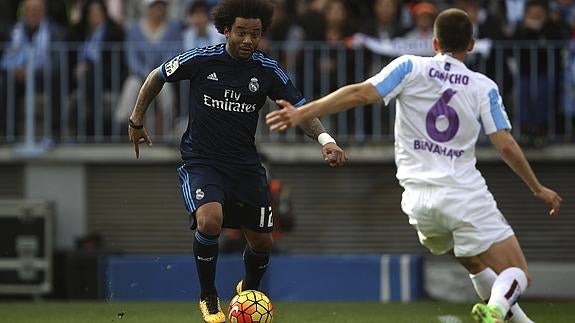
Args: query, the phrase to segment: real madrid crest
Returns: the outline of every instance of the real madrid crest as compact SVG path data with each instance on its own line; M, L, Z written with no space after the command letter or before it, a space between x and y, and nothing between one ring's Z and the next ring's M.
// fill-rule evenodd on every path
M197 189L195 192L196 196L196 199L199 200L203 199L204 195L204 193L201 189Z
M248 86L249 90L252 92L257 92L259 88L259 86L258 79L254 77L252 77Z

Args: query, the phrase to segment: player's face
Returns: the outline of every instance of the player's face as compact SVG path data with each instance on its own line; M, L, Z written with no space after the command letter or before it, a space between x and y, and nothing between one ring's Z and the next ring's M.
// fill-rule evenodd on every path
M247 19L237 17L230 30L226 28L224 32L227 39L227 51L235 58L243 60L248 60L257 48L262 35L262 25L260 19Z

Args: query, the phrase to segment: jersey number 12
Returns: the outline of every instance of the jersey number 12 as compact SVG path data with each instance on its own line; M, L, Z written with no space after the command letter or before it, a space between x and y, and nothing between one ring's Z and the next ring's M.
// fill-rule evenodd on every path
M267 211L266 212L266 207L261 207L260 210L260 218L259 227L263 227L266 226L266 221L267 223L267 227L273 227L273 219L272 208L273 207L269 206ZM266 214L267 216L267 222L266 219Z

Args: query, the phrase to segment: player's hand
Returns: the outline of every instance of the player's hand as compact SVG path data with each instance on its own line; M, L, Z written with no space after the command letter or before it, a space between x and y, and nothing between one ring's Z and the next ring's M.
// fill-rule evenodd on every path
M152 146L152 142L144 126L140 129L133 128L133 127L129 125L128 128L128 133L130 140L134 145L135 155L136 153L136 159L140 158L139 157L139 144L141 143L145 143L149 146Z
M559 214L560 205L562 201L562 199L559 194L552 190L546 187L542 187L539 191L535 192L534 195L545 203L550 209L549 215L554 216L558 216Z
M324 159L330 166L335 167L343 166L348 160L348 158L346 154L337 144L333 143L328 143L322 146L322 154Z
M269 126L271 131L284 131L292 127L299 125L302 121L297 109L289 102L285 100L276 100L276 102L282 109L269 112L266 116L266 122Z

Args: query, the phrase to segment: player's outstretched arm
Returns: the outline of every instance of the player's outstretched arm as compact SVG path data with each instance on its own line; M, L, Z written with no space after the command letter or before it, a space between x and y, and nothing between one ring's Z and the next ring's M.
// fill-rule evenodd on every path
M146 129L144 127L144 116L150 104L160 91L165 83L161 77L159 68L150 72L140 90L137 98L135 106L129 120L128 134L131 142L133 143L136 156L136 158L139 158L139 143L145 143L150 147L152 144L151 140L147 133Z
M299 125L306 120L310 120L324 115L337 113L354 107L377 102L381 98L375 87L370 82L363 82L345 86L321 98L296 109L288 102L284 100L276 100L277 104L282 108L281 110L273 111L266 115L266 122L270 127L271 130L278 131L283 131L289 128Z
M342 166L347 162L348 158L344 150L337 145L335 141L326 131L320 120L317 117L312 119L303 121L299 126L306 135L313 139L318 141L322 146L322 157L331 167Z
M558 193L542 185L538 180L517 142L508 131L498 131L488 136L505 162L526 184L536 197L543 201L550 209L549 215L554 216L559 215L559 211L562 200Z
M344 150L338 146L335 142L331 143L328 143L322 146L322 156L324 161L326 161L329 166L336 167L342 166L348 161L348 157Z

